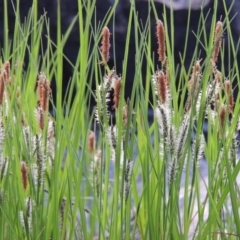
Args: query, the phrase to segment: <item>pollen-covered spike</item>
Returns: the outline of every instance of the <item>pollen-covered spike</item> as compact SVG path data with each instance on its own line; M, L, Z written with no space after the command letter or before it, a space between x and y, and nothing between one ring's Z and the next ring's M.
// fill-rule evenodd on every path
M116 154L117 144L118 134L117 130L115 126L111 125L108 129L106 133L111 151L111 159L112 161L116 161ZM124 156L123 141L121 141L120 152L120 168L124 167L123 166Z
M26 205L26 212L28 227L29 232L33 231L32 230L32 216L33 200L32 201L31 197L28 197L25 201Z
M160 104L158 104L158 105L155 112L156 117L158 122L159 128L159 132L163 135L164 143L167 144L169 143L168 138L169 130L170 120L169 113L169 109Z
M132 159L127 159L126 165L125 168L124 183L124 189L125 201L127 201L129 194L131 186L131 177L132 173L133 163L131 160Z
M178 170L177 160L176 157L174 157L172 163L170 164L169 171L169 183L172 184L176 177L176 174Z
M171 126L170 124L169 133L169 149L171 154L173 155L174 151L175 143L174 139L175 137L175 130L174 126Z
M109 141L110 139L110 144L113 148L115 150L117 146L117 133L116 128L112 125L111 127L110 125L110 129L109 133L110 135Z
M41 140L38 134L37 136L36 134L35 139L35 148L36 154L37 172L37 186L39 189L42 185L44 181L44 173L46 165L45 161L45 157L43 152Z
M109 118L108 103L109 105L108 96L108 91L107 93L102 85L99 85L96 90L96 95L95 99L97 104L96 103L95 114L95 119L97 123L104 122L104 116L106 113L106 117L107 119Z
M189 125L190 121L189 119L190 117L188 113L187 115L185 115L183 119L180 127L178 131L178 136L176 146L176 154L178 161L182 156L185 144L188 134Z
M196 162L196 166L199 167L204 154L204 145L205 141L204 136L202 133L201 136L199 138L198 144L196 144L196 138L193 142L192 147L192 154L193 158Z
M34 203L34 201L30 198L32 197L29 197L25 199L25 209L20 211L19 212L19 217L20 223L22 227L22 229L24 236L28 233L32 232L32 211Z
M55 152L55 126L54 122L50 117L48 122L47 139L47 147L46 151L48 159L49 161L50 159L51 168L53 169L54 164Z
M112 83L118 78L116 74L114 69L112 69L107 75L106 73L104 77L103 78L103 87L107 93L110 89L111 90Z
M19 219L22 229L22 231L25 237L26 234L26 229L25 224L23 211L21 210L19 213Z

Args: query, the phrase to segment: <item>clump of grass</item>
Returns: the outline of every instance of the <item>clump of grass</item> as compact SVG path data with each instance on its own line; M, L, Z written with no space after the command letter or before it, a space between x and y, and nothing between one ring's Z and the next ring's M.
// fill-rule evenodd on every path
M115 47L113 39L107 25L117 5L117 1L102 24L97 27L92 26L94 3L78 0L79 14L73 22L79 19L80 41L79 61L72 65L74 70L72 79L69 85L66 96L62 96L62 81L61 76L64 44L74 24L72 24L62 38L60 22L58 19L58 35L56 51L48 35L48 46L46 52L41 52L39 46L41 42L40 31L47 20L44 16L37 22L33 11L30 15L25 28L22 28L17 17L12 49L5 47L3 51L0 76L0 239L7 239L159 239L194 239L237 238L240 234L238 206L239 191L236 179L240 169L237 152L239 143L237 138L240 127L239 108L233 96L235 77L239 83L237 63L233 65L232 73L225 78L223 67L218 65L219 58L225 58L221 49L223 43L222 36L224 32L232 38L228 20L216 22L216 12L213 13L213 21L209 42L205 43L206 59L200 59L193 56L191 68L188 73L182 68L179 73L181 82L176 86L176 74L175 67L165 13L162 20L156 20L156 35L158 60L161 66L155 69L155 63L151 55L149 32L150 22L144 29L139 23L134 5L130 10L128 32L126 38L126 50L122 74L108 66L110 46ZM126 73L130 33L133 26L136 37L136 71L132 86L132 95L126 100L124 96L124 90L127 83ZM18 56L24 57L29 38L36 44L30 48L31 61L25 73L20 67L14 68ZM51 95L51 78L56 78L57 92L56 107ZM201 40L201 34L206 34L203 24L205 20L202 13L197 36ZM151 124L148 120L150 94L153 100L150 104L154 112L155 118ZM90 112L89 96L93 95L96 100L95 112ZM203 160L209 173L207 179L203 178L200 166ZM142 77L143 57L147 57L147 75ZM88 80L96 78L96 92L92 91ZM89 40L94 42L92 50L88 51ZM149 7L155 12L154 2L149 1ZM85 10L88 13L83 25L82 17ZM78 90L71 103L74 87ZM54 118L49 111L49 105L53 108ZM39 55L43 60L41 65L37 60ZM202 131L207 121L207 132ZM23 36L27 36L23 42L19 40ZM141 79L147 79L145 87ZM102 67L106 74L102 76Z

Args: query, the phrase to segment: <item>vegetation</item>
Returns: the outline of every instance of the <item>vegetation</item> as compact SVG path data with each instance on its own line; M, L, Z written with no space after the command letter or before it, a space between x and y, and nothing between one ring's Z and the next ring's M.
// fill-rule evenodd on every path
M210 33L206 32L204 25L207 17L202 14L196 36L199 40L192 58L192 65L190 69L184 69L184 53L182 59L182 65L178 68L174 60L171 42L175 31L167 32L166 12L157 14L153 1L149 1L149 10L153 11L156 17L156 41L158 41L158 69L154 69L155 63L151 56L150 21L143 27L138 21L133 0L129 15L125 54L122 73L118 73L108 67L109 48L114 46L114 33L110 34L107 25L116 12L117 0L103 22L93 27L94 9L95 1L78 0L79 15L73 20L79 22L80 46L77 63L72 63L73 75L65 96L62 95L62 77L63 49L73 25L62 36L60 21L61 13L58 7L58 28L56 45L50 38L47 15L37 17L37 3L33 6L23 26L19 19L19 4L16 8L16 18L14 36L11 42L8 38L7 7L4 12L5 23L3 48L1 52L0 93L0 239L238 239L240 235L239 198L239 188L236 181L240 168L237 152L238 148L237 136L240 129L239 110L239 94L234 101L233 93L234 88L239 86L239 73L236 55L239 46L234 46L228 17L219 22L216 18L216 10L212 10L213 19ZM124 88L128 83L126 74L130 31L135 31L136 44L136 69L132 87L132 93L128 100L124 100ZM222 50L222 34L228 35L231 40L228 45L235 57L229 76L225 76L224 66L218 66L218 58L227 58ZM206 161L208 168L208 177L206 181L202 178L200 169L201 161ZM47 48L42 50L41 42L43 26L47 28ZM52 101L50 79L56 79L57 97ZM147 75L143 77L141 71L143 58L147 58ZM155 118L150 124L148 120L149 105L154 111ZM207 58L198 59L200 45L204 47ZM91 111L90 100L93 96L96 100L96 111ZM200 181L204 181L206 196L201 195ZM23 71L23 60L27 55L29 60ZM91 91L92 81L96 82L96 91ZM179 204L180 193L184 196L182 205ZM207 132L204 136L203 128L207 121ZM89 42L93 42L93 48L89 52ZM49 104L53 110L51 115L49 112ZM102 68L107 73L102 76ZM88 13L83 21L84 12ZM144 85L142 79L147 79Z

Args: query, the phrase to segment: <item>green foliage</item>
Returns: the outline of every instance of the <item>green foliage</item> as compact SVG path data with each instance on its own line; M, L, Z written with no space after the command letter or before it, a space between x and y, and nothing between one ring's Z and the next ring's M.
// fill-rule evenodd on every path
M23 25L19 20L19 3L15 8L16 20L13 40L9 42L7 29L8 25L6 1L4 11L5 27L3 48L1 52L0 93L0 239L205 239L238 239L240 235L239 200L239 190L237 179L240 169L237 153L238 147L237 134L240 129L239 107L237 103L233 109L232 84L234 78L239 86L239 74L237 62L232 63L232 70L229 80L225 79L223 66L219 66L214 59L214 53L220 58L225 59L223 51L217 52L223 32L230 37L230 48L235 54L237 50L234 46L228 17L221 23L216 20L216 10L212 12L212 24L210 33L206 32L204 25L208 16L201 15L196 36L198 44L193 54L191 69L184 69L187 45L186 41L180 68L174 61L174 28L172 11L170 22L166 21L166 11L161 15L157 13L153 1L149 1L149 14L152 10L157 20L161 18L166 36L160 35L158 41L162 44L166 44L158 69L154 69L155 61L152 57L150 24L150 17L144 26L139 22L133 0L130 9L122 74L109 69L101 47L102 29L114 17L117 0L100 26L93 25L95 1L86 1L78 0L78 13L66 33L62 34L60 21L61 17L60 6L58 8L57 29L57 43L53 43L50 37L47 14L37 17L37 4L34 4ZM62 85L63 49L75 22L79 24L80 44L77 63L71 63L73 74L67 90L66 97L62 95ZM131 31L135 32L136 66L131 95L128 101L124 99L130 36ZM56 101L52 100L49 82L52 78L56 78L57 94ZM41 51L42 29L47 28L47 51ZM199 167L204 156L208 171L208 177L204 179ZM205 48L207 58L201 60L197 59L200 44ZM90 97L95 97L97 111L90 112ZM114 109L109 114L110 102L110 91L114 93ZM155 118L150 124L148 119L149 105L154 112ZM29 64L23 69L23 61L25 56L29 56ZM207 120L207 141L202 132ZM96 81L97 90L91 91L92 80ZM54 110L54 118L48 111L49 103ZM101 76L101 68L105 69L107 75ZM146 68L146 76L142 76L142 67ZM147 65L143 67L143 58L147 58ZM188 21L187 34L191 34ZM89 42L94 42L91 52ZM176 85L176 76L181 80ZM227 17L229 9L225 9ZM111 44L115 49L114 40ZM217 24L220 30L215 30Z

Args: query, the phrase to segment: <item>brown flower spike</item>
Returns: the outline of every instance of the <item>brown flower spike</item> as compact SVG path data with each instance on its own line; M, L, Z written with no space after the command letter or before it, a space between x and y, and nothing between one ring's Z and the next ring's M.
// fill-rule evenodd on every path
M164 104L166 102L167 98L167 88L168 88L167 84L166 77L163 71L158 71L157 76L158 92L159 99L161 99L161 102Z
M219 118L220 122L219 131L219 137L222 138L224 133L224 128L226 120L226 113L227 115L226 107L223 103L219 108Z
M46 112L48 109L49 96L51 92L50 83L46 78L47 77L43 74L45 73L40 73L38 79L38 85L37 87L39 99L39 104L43 111Z
M196 97L197 97L200 83L202 76L201 70L201 66L200 64L201 60L197 60L195 63L195 65L193 66L190 80L188 82L189 92L185 108L187 112L190 110L192 103Z
M102 39L101 44L102 44L100 48L101 49L102 57L102 62L101 60L100 64L103 65L107 62L108 62L110 56L109 52L110 46L111 48L110 41L110 32L108 28L109 27L104 27L102 30Z
M214 36L214 50L212 54L212 60L215 64L217 62L218 56L218 55L220 51L222 40L223 29L223 25L221 21L218 21L216 25Z
M9 83L11 79L10 78L10 62L8 61L6 61L3 65L0 71L0 105L4 104L3 103L3 101L4 95L5 85Z
M162 64L164 63L166 57L165 54L166 50L165 39L165 31L163 23L161 20L158 20L157 22L156 33L158 44L158 49L159 61L163 63Z
M38 113L38 120L40 129L42 129L43 131L44 125L44 121L46 114L48 110L49 98L51 92L50 83L46 78L47 77L43 74L45 73L40 73L38 79L38 84L37 88L38 94L38 109L37 107Z
M231 84L232 83L228 80L226 80L225 83L225 88L226 96L228 99L228 112L232 114L233 113L234 103L234 99L233 92Z
M114 101L113 109L117 109L119 104L120 99L120 95L122 83L121 78L119 78L115 81L114 86L114 92L113 103Z
M26 190L28 185L28 174L29 170L25 162L22 161L21 164L21 168L22 182L24 190Z

